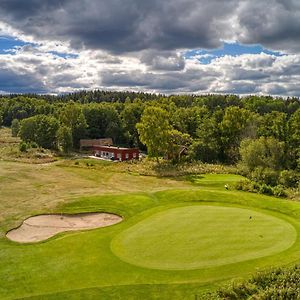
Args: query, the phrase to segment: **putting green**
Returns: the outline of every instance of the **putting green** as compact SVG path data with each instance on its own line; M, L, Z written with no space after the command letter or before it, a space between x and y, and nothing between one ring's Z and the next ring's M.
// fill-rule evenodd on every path
M282 252L292 246L296 239L297 234L295 228L285 220L266 213L243 208L218 206L196 205L166 209L143 220L117 235L111 243L111 249L119 258L128 263L146 268L170 270L183 270L207 268L254 259Z

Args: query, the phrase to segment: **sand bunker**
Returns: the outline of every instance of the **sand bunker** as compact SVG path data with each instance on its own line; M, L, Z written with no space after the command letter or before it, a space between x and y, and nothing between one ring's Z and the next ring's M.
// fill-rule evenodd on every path
M84 213L86 214L66 215L42 215L31 217L25 220L21 226L8 232L6 235L8 239L18 242L22 243L26 243L37 242L45 240L61 232L83 230L92 229L109 226L118 223L122 221L122 217L114 214L106 213Z

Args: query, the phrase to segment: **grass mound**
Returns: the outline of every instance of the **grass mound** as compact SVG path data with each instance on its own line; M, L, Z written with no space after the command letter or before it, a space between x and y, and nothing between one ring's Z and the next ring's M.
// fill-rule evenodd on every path
M252 210L233 207L198 205L166 209L147 218L124 231L113 240L112 245L113 252L126 262L148 268L174 270L185 270L212 267L248 260L278 253L290 247L296 239L296 232L292 225L282 219Z

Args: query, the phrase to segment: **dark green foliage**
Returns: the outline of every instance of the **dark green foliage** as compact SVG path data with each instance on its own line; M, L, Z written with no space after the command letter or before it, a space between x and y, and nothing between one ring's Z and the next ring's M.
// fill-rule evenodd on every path
M230 287L221 289L217 292L218 299L231 300L256 299L263 300L295 300L300 299L300 268L297 264L296 266L289 268L279 268L274 270L258 273L249 280L241 283L236 284L232 284Z
M12 132L12 136L14 137L17 137L19 132L20 126L19 120L18 119L14 119L12 122L11 128Z
M38 148L38 144L36 142L32 142L29 144L30 148Z
M256 115L246 109L232 106L225 109L223 118L220 124L221 135L221 139L223 151L225 160L231 162L236 162L239 157L239 146L242 139L249 138L255 138L256 134Z
M256 167L249 175L250 178L255 181L260 183L264 183L268 185L274 186L277 185L279 177L279 172L274 170L274 169L268 167L264 168L260 166L258 167Z
M41 115L36 116L32 117L22 120L20 125L20 129L19 134L22 140L26 142L35 142L41 147L49 149L53 149L56 148L56 137L57 131L59 127L59 123L57 119L51 116Z
M123 128L120 116L113 104L96 104L88 104L83 107L83 112L88 126L87 133L88 137L93 139L98 138L111 137L115 143L120 143L122 140Z
M251 157L253 163L251 173L258 165L280 171L284 169L296 169L300 164L300 101L296 98L285 99L260 96L239 97L234 95L174 95L170 96L127 92L98 91L83 91L76 93L57 96L43 95L12 95L0 97L0 109L4 126L11 126L13 120L24 120L36 115L52 116L60 120L61 124L72 129L73 148L78 149L80 138L93 138L112 137L115 144L133 147L139 147L143 150L148 150L141 143L136 124L140 123L143 112L149 106L163 109L168 113L170 126L182 133L189 134L192 139L189 149L189 159L206 162L235 163L240 159L240 145L255 140ZM32 126L32 130L23 135L26 140L33 140L34 125L27 123L28 127Z
M82 111L82 109L80 105L73 103L75 102L70 102L70 103L64 106L60 112L59 118L62 125L67 127L71 130L72 138L72 145L77 148L79 148L80 140L81 139L83 139L86 135L86 131L87 125L86 120Z
M280 141L285 141L286 139L287 127L287 115L288 114L280 112L274 111L266 114L261 117L260 122L258 129L258 134L259 136L272 137Z
M141 118L141 122L136 125L140 138L141 142L146 145L150 156L157 158L161 155L165 155L167 153L169 140L169 133L172 128L169 122L169 116L167 111L163 109L158 107L151 106L146 108Z
M272 187L272 189L273 195L277 197L287 197L287 195L285 187L281 185L276 185L278 186Z
M213 145L213 141L209 142L206 143L206 142L200 139L198 139L194 141L189 149L189 158L193 160L198 160L205 163L210 163L217 162L218 160L218 150L217 145Z
M62 149L65 154L68 154L71 150L73 146L72 130L68 127L63 125L58 129L57 136L58 145L62 148Z
M283 170L280 174L279 181L282 185L289 188L293 188L298 187L299 182L300 178L300 174L297 172L293 170Z
M287 198L287 194L284 187L281 185L271 186L264 183L259 183L254 181L248 180L244 180L236 183L234 186L235 189L244 191L248 192L265 194L267 195L285 198L286 196Z
M23 141L23 143L22 141L19 145L19 150L22 152L26 152L28 147L27 143Z
M144 109L144 104L139 98L132 103L130 101L129 103L125 103L124 108L120 114L121 119L123 123L124 129L124 135L127 136L128 145L137 147L141 146L141 142L140 142L138 133L136 128L136 124L139 123Z
M240 150L241 160L241 164L251 172L258 167L265 168L269 168L275 170L279 170L284 167L285 151L285 147L284 143L279 141L272 137L264 138L266 137L261 137L258 139L246 139L241 143Z

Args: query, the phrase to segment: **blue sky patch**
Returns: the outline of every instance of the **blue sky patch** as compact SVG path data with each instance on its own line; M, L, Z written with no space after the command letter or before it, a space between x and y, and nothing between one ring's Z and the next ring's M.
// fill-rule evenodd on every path
M213 59L227 55L232 56L238 56L244 54L256 54L265 53L270 55L281 56L285 54L276 51L272 51L264 48L260 45L244 45L237 43L224 43L223 47L215 49L209 50L200 49L198 50L190 50L184 53L184 58L192 58L199 55L200 57L197 59L203 64L210 64Z
M50 51L47 53L50 53L56 56L58 56L66 59L71 58L76 58L80 55L68 53L64 53L55 51Z
M27 45L28 43L25 42L20 40L5 36L0 36L0 54L12 53L14 49Z
M0 36L0 55L3 54L14 54L14 51L19 48L28 45L35 47L39 46L35 43L24 42L24 41L12 37L6 36ZM77 54L65 53L54 51L50 51L47 53L50 53L56 56L58 56L66 59L71 58L77 58L78 56Z

